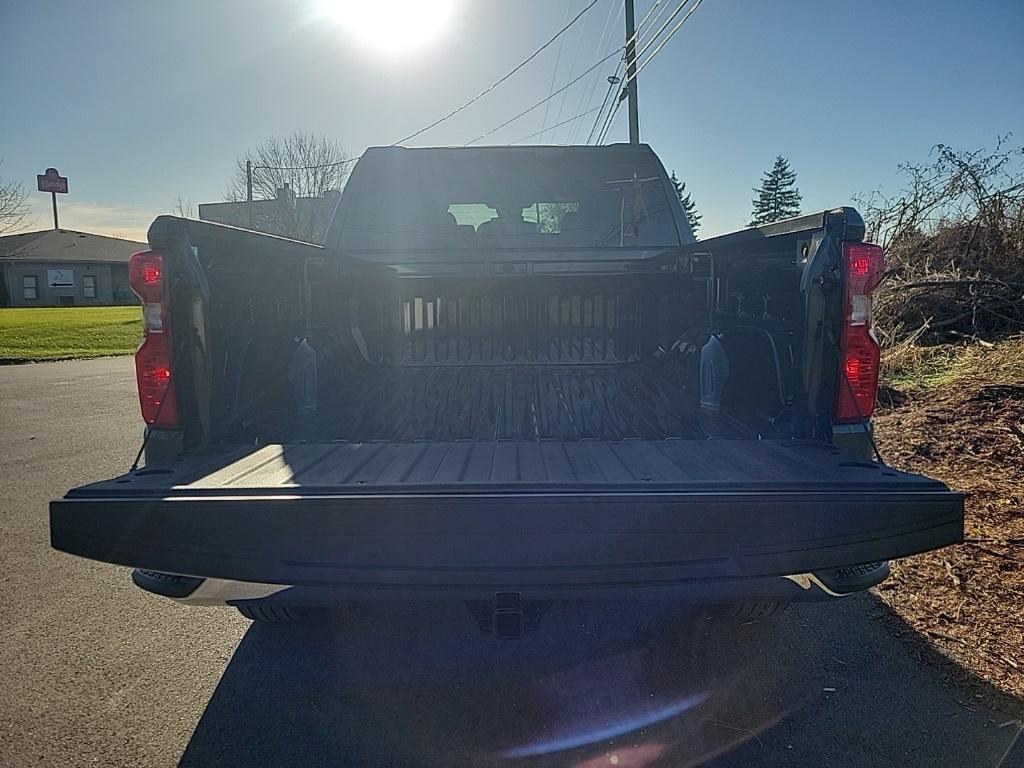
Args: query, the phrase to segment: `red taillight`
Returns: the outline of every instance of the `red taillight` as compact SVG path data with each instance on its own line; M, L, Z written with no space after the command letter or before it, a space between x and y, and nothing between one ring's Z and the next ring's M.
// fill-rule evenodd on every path
M877 245L865 243L845 243L844 248L844 258L847 270L847 295L869 295L880 282L884 273L884 264L882 248Z
M835 421L848 423L864 421L873 414L877 393L879 374L880 348L871 328L871 293L880 282L884 273L883 253L880 246L862 243L846 243L843 248L844 280L844 315L841 336L841 355Z
M173 340L171 334L169 288L165 280L165 257L161 252L147 251L133 254L130 261L129 278L132 289L142 300L145 337L135 355L138 388L143 419L151 426L167 428L178 426L176 394L173 378Z
M871 263L869 259L865 258L857 258L859 259L852 260L850 266L852 275L861 276L867 275L870 271L871 267Z
M166 333L148 335L136 354L136 370L141 410L146 423L155 427L173 427L177 425L177 412L176 393L172 378L170 341Z
M154 251L136 252L131 256L129 270L129 281L134 292L145 302L162 302L164 297L164 254Z

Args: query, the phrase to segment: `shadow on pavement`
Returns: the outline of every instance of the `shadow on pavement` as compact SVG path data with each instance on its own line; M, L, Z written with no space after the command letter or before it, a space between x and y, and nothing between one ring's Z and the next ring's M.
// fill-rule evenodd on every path
M963 702L963 696L895 639L886 623L897 620L882 605L863 595L837 604L800 606L777 619L743 626L695 616L678 606L626 603L555 605L544 618L539 632L518 640L498 640L479 634L463 606L396 606L388 613L357 611L311 626L252 626L238 648L181 758L181 766L324 765L518 765L586 768L695 765L1024 766L1024 738L1011 718Z

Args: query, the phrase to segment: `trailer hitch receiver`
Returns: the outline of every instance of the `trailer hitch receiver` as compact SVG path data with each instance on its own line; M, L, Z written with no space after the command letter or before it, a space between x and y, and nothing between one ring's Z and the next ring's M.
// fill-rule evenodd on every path
M548 605L547 601L529 601L519 592L497 592L490 601L476 601L469 603L468 607L473 614L481 631L499 638L517 638L538 629L540 617Z

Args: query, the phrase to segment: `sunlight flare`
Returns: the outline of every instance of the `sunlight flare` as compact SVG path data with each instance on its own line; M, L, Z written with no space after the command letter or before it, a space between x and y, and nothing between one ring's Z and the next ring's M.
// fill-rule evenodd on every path
M450 23L455 7L455 0L380 0L374 3L363 0L322 0L321 5L324 15L340 26L358 42L372 49L394 55L398 55L418 49L435 41Z

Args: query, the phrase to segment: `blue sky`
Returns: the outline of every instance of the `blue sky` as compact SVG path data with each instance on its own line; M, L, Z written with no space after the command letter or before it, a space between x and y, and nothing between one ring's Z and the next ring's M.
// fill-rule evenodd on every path
M369 145L387 144L423 126L493 82L550 36L566 19L567 0L458 0L447 26L402 56L379 49L327 14L332 0L214 0L203 2L4 0L0 5L1 175L35 189L35 175L54 165L70 179L71 194L62 197L62 226L140 238L152 216L172 209L179 195L197 202L220 200L237 156L266 137L301 130L330 134L356 155ZM1024 3L1019 0L946 1L707 0L643 72L639 82L642 138L686 181L704 217L702 236L742 227L750 215L751 188L778 153L790 158L808 211L850 202L854 192L897 186L896 163L925 158L936 142L965 148L992 147L997 135L1013 131L1017 145L1024 139ZM567 82L621 41L620 0L601 0L571 31L510 80L472 107L415 140L422 144L462 144L549 94L557 59L556 83ZM566 94L560 120L597 105L615 60ZM493 143L511 142L543 127L543 107L490 137ZM36 229L49 226L49 196L32 191ZM625 108L610 136L626 140ZM554 131L554 142L568 142L574 123ZM561 99L554 99L547 116L548 125L557 121ZM579 12L588 0L568 0L569 14ZM598 46L606 22L616 38ZM637 0L638 21L651 0ZM387 9L389 0L359 0ZM585 137L594 116L581 121ZM386 21L374 33L388 35Z

